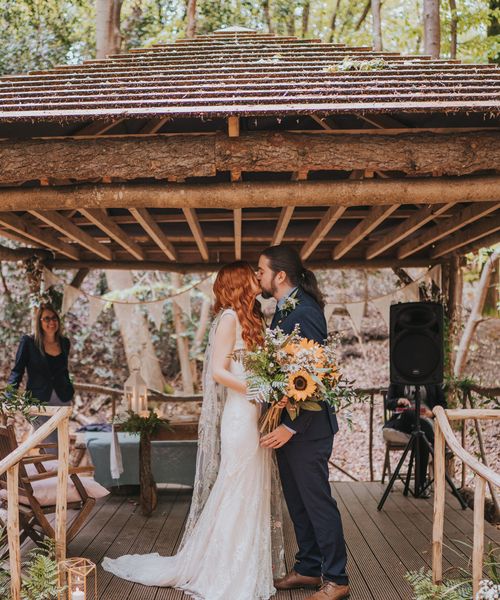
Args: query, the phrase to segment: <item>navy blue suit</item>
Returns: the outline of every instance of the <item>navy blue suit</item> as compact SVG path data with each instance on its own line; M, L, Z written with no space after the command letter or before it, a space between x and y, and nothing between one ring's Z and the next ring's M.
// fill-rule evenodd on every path
M294 527L299 549L296 555L295 571L304 576L320 577L341 584L348 583L346 568L347 557L340 514L336 502L332 497L329 481L328 463L331 455L334 435L338 430L337 418L332 408L322 402L322 412L302 411L293 422L287 412L283 411L282 423L296 431L292 438L283 446L277 450L277 458L284 495ZM277 309L270 328L280 327L285 333L290 333L298 323L302 336L322 344L327 338L327 326L323 311L314 299L299 288L295 297L298 301L295 309L285 315Z

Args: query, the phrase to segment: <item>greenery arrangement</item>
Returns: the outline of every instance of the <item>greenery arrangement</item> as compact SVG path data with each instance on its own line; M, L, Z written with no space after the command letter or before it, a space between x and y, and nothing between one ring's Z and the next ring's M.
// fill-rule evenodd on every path
M57 600L58 594L64 590L58 587L58 568L55 553L55 543L52 539L48 539L43 542L41 547L38 547L29 552L26 561L22 564L23 572L23 577L21 593L21 600ZM6 568L0 565L0 598L8 598L10 594L10 571ZM0 532L0 548L2 545L2 541L5 537L5 532Z
M354 71L372 71L390 68L390 63L382 58L380 58L369 60L357 60L350 57L347 57L343 59L341 63L333 65L325 69L328 73Z
M160 418L154 409L149 409L148 414L144 416L138 414L131 410L126 411L127 418L116 418L116 424L119 425L121 431L129 433L139 433L141 436L144 435L152 437L162 428L172 430L168 419Z
M20 414L30 422L36 420L36 415L29 414L32 409L44 410L44 403L32 395L31 391L20 391L11 385L7 385L4 389L0 391L0 423L6 424L8 418L16 414Z

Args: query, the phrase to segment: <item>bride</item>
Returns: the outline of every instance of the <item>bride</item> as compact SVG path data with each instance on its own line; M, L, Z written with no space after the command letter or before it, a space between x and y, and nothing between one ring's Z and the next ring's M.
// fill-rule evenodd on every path
M234 350L249 348L263 341L263 323L257 296L261 290L255 274L248 263L238 261L225 266L219 272L214 284L216 318L211 329L205 359L203 379L204 395L200 421L196 474L191 508L178 554L165 558L157 554L122 556L116 559L104 558L102 567L119 577L145 585L173 587L183 590L197 600L266 600L276 592L272 581L284 575L284 558L279 485L271 450L260 447L258 425L260 407L246 400L245 372L241 364L230 357Z

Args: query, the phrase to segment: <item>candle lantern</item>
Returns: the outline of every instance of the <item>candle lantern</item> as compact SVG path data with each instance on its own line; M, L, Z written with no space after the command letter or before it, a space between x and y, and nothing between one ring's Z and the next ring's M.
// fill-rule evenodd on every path
M147 387L145 382L141 376L139 368L133 370L130 376L127 380L124 386L124 400L128 410L141 415L146 414L148 409L147 396Z
M62 561L58 563L58 588L59 586L58 600L91 600L98 600L97 589L96 566L93 562L85 558L70 558Z

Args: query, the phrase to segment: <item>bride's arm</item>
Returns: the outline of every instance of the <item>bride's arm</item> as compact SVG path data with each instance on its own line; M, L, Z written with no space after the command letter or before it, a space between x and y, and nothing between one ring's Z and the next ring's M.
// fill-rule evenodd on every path
M215 381L241 394L247 394L246 383L231 373L229 369L230 365L230 355L233 351L236 338L236 321L234 316L230 314L226 314L221 318L215 334L212 362L213 372L213 377Z

